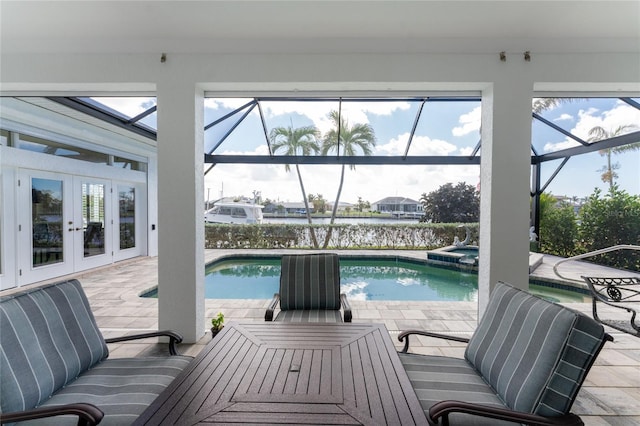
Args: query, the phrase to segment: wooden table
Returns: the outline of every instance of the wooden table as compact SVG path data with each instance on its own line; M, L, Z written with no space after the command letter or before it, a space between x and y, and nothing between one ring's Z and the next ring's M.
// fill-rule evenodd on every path
M187 425L211 423L286 424L423 425L428 423L384 325L355 323L328 324L320 323L247 323L229 322L193 361L136 421L134 425Z

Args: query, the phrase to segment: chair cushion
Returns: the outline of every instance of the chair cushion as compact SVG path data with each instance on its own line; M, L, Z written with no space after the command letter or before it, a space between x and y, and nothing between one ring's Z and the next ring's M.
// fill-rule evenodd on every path
M108 356L108 350L103 337L98 328L86 297L79 282L75 279L65 282L38 288L0 299L0 390L1 412L21 411L32 408L40 404L56 391L85 371Z
M506 406L495 393L491 387L487 384L466 360L462 359L437 356L399 353L400 359L425 413L428 418L428 412L431 406L442 400L455 400L486 405L501 408L506 408ZM450 415L451 424L476 425L490 426L497 425L514 425L514 423L457 413Z
M170 357L157 357L110 359L104 361L89 370L45 402L42 407L81 402L94 404L104 412L105 416L99 425L127 425L132 423L191 361L192 357L182 356L172 356ZM77 425L77 417L71 416L59 416L54 418L43 419L20 423L20 425Z
M605 336L603 327L590 318L502 283L498 283L493 291L487 308L466 349L465 358L475 368L511 409L546 416L556 416L568 413L585 376L602 346Z
M295 255L286 255L282 257L281 266L280 287L279 291L280 297L280 309L284 311L299 309L311 310L322 309L340 309L340 272L339 257L332 253L326 254Z
M325 322L323 323L332 322L342 322L341 314L339 310L289 310L287 311L280 311L274 320L275 321L290 322Z

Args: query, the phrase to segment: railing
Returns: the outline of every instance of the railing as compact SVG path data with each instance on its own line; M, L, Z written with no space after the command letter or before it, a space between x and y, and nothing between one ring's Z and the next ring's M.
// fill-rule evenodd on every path
M553 268L554 273L559 277L566 280L583 283L583 281L563 276L557 270L559 265L566 262L573 260L577 260L586 258L610 252L620 250L640 250L640 246L634 245L617 245L602 249L570 257L562 260L556 263Z

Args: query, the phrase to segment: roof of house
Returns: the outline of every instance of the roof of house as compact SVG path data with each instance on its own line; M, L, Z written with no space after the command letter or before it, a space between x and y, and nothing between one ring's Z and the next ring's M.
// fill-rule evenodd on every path
M387 197L373 203L372 204L419 204L421 203L417 201L406 197Z

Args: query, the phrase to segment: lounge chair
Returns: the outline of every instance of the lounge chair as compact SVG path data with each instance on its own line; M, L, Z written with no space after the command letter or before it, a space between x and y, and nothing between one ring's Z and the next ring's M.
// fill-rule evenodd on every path
M304 322L342 322L343 320L340 310L342 306L344 313L344 322L351 322L352 316L351 309L345 294L340 294L340 268L338 254L304 254L302 255L283 255L281 262L281 269L279 293L274 294L265 314L265 320L270 322L274 320L274 312L279 303L280 310L276 317L275 321Z
M398 339L405 342L400 358L430 423L434 425L505 425L522 424L547 425L582 425L581 419L570 411L576 396L588 372L605 342L614 340L604 330L603 326L585 315L542 299L503 283L498 283L493 290L486 310L476 330L470 339L421 331L409 331L399 334ZM464 359L451 357L409 354L409 336L414 334L467 343Z
M582 276L587 284L592 296L592 310L594 319L606 325L623 332L640 337L640 322L636 321L636 316L640 311L640 277L592 277ZM617 320L610 317L602 319L597 312L597 304L600 303L626 311L629 315L628 320Z

